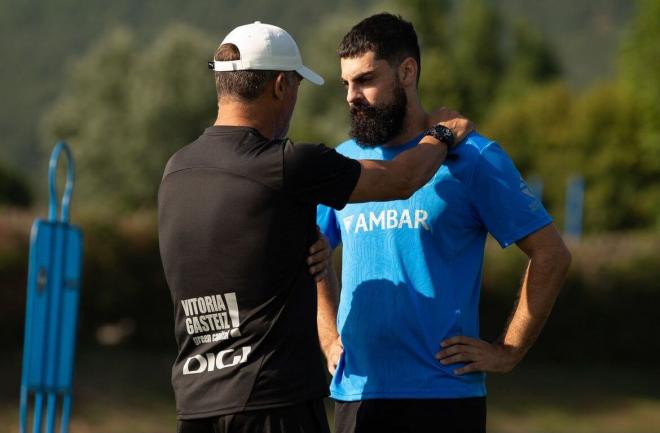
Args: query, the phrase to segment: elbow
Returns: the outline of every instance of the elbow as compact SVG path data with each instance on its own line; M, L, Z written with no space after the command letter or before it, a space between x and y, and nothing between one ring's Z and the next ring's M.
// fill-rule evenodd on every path
M538 252L540 253L536 258L537 263L549 270L551 270L563 279L568 272L572 259L570 251L562 241L553 248Z
M563 272L566 273L568 270L572 261L572 255L566 244L562 241L555 250L554 255L554 259Z

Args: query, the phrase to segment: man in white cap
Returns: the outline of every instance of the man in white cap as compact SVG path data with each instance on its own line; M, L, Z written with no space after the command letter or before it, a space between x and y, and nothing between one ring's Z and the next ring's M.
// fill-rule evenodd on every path
M444 121L432 128L420 144L390 161L355 161L319 144L293 144L286 136L302 77L320 85L324 79L303 65L297 44L285 30L257 22L234 29L222 42L209 66L214 69L219 108L216 122L196 140L173 155L166 166L159 192L159 236L161 255L175 310L175 331L179 352L172 370L179 432L328 432L322 398L328 394L316 328L316 293L313 279L307 269L309 247L317 240L316 205L323 204L339 209L352 202L404 199L426 183L441 165L452 142L462 139L472 128L467 120L445 110L437 111L428 124Z

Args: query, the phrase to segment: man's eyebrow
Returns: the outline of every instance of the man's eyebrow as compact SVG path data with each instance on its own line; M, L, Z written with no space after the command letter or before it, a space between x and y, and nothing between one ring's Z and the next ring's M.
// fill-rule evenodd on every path
M375 69L371 69L360 73L351 79L352 81L356 81L361 79L370 74L373 74L375 71ZM341 78L342 83L344 83L348 82L348 80Z

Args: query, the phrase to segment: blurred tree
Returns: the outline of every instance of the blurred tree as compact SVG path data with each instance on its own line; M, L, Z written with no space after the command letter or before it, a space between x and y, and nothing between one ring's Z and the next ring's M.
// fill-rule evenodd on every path
M572 121L575 145L580 150L579 164L580 170L584 174L587 188L585 198L585 227L592 231L602 231L628 229L646 227L653 223L653 215L644 207L652 187L641 169L646 158L640 138L641 124L636 108L629 97L614 83L606 83L593 88L577 100Z
M526 92L523 96L502 102L490 113L480 128L481 132L499 142L507 150L525 178L533 173L544 180L544 202L554 216L561 220L563 208L564 190L566 177L574 172L579 172L579 161L580 150L577 146L571 127L572 112L574 103L570 90L561 82L533 87L526 87Z
M553 81L559 73L554 56L544 45L539 36L524 27L517 28L513 60L509 65L507 77L501 90L501 100L489 113L482 130L504 143L523 172L539 174L545 181L546 202L561 220L566 178L573 173L584 174L586 182L585 209L585 230L592 232L660 226L660 77L656 71L660 65L660 47L657 43L660 33L660 2L642 0L636 16L624 40L620 54L620 73L617 78L597 85L578 97L572 97L570 91L561 85L537 86L539 82Z
M212 59L217 43L214 39L188 27L177 25L170 28L156 38L153 44L144 51L136 65L134 78L130 84L130 128L134 145L126 148L126 160L139 161L139 164L127 164L123 167L127 180L127 187L133 184L137 187L132 190L132 204L140 204L146 201L154 202L156 192L166 161L175 151L197 138L205 128L213 124L217 110L216 92L212 74L207 67L207 61Z
M359 21L358 16L347 12L329 17L322 25L310 31L305 39L314 38L315 42L313 47L307 45L302 47L303 61L325 78L324 86L315 86L304 79L299 90L298 100L288 135L295 141L305 141L322 142L333 147L347 138L349 127L349 114L346 101L345 91L341 84L340 60L337 55L337 50L342 37Z
M453 43L457 26L454 20L455 12L452 6L453 2L446 0L415 0L411 1L395 0L392 9L414 24L420 45L421 55L420 100L427 109L443 106L464 110L463 94L460 75L455 60Z
M57 138L67 139L73 147L79 173L77 187L81 203L108 211L132 210L141 206L153 206L156 201L156 193L162 171L169 155L198 136L204 127L211 124L216 109L215 94L212 77L205 66L213 51L212 40L192 29L176 25L157 37L154 43L143 50L138 50L133 34L125 30L115 30L100 41L75 67L68 88L44 117L42 124L46 144Z
M652 221L660 229L660 73L660 42L660 3L656 0L638 0L636 14L622 42L619 58L619 64L621 84L630 103L634 105L640 123L639 128L638 160L635 169L639 178L639 182L643 184L643 190L636 193L642 195L638 208L643 208L646 215L645 221Z
M505 66L504 53L502 49L502 22L494 7L489 5L484 0L469 0L460 3L458 26L455 36L451 39L457 71L455 84L460 89L462 103L461 110L468 116L476 120L480 120L491 106L497 89L502 79Z
M525 94L528 87L557 78L560 74L559 63L551 47L543 39L540 34L521 21L512 32L507 22L501 18L494 6L485 0L473 0L458 2L423 0L407 1L397 0L394 9L413 22L419 37L422 54L422 74L420 84L420 95L425 108L448 106L459 110L478 122L485 119L502 97L513 97Z
M561 79L561 71L558 58L550 45L545 41L540 33L524 21L518 21L514 27L512 39L512 47L506 67L506 75L500 85L498 99L508 99L522 96L529 91L529 86Z

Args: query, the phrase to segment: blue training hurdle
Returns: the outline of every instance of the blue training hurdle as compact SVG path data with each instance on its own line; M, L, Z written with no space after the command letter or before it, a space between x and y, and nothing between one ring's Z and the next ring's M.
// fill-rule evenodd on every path
M49 166L49 184L50 194L48 220L36 219L31 229L27 290L25 332L19 414L20 433L26 433L28 429L29 398L34 397L32 433L43 432L44 405L46 405L46 433L54 432L59 411L61 433L67 433L71 409L71 394L80 288L81 287L82 233L78 227L69 224L69 209L74 183L74 163L70 149L65 142L59 142L52 151ZM56 174L59 157L63 151L68 160L66 182L62 199L59 220L57 214Z

